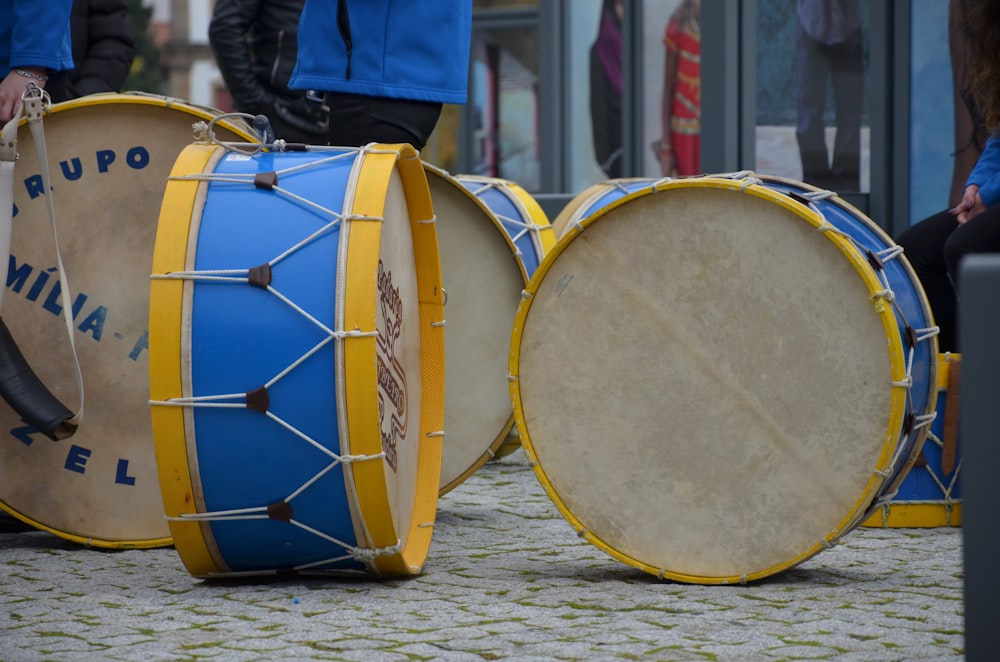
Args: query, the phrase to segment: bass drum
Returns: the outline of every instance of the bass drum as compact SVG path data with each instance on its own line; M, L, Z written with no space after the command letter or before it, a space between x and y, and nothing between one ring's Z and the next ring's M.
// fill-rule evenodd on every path
M614 557L661 578L704 584L746 583L785 570L836 544L873 510L923 437L912 434L915 417L927 422L934 405L914 412L911 384L925 382L910 373L911 336L928 353L936 353L936 337L899 322L892 287L878 263L894 253L868 254L850 234L826 220L809 198L774 191L758 178L733 176L666 181L623 198L594 213L563 236L532 279L514 322L510 367L515 418L537 478L579 535Z
M217 120L213 128L219 140L244 143L254 140L248 128L221 118L220 112L153 95L113 94L92 96L52 106L43 120L59 245L73 300L61 293L54 245L35 144L25 120L19 127L10 264L3 318L35 373L56 397L69 404L78 401L73 357L62 312L71 305L76 344L85 390L85 417L72 437L54 443L4 405L0 406L0 427L8 438L0 447L0 508L32 526L81 544L112 548L167 546L171 542L158 484L148 403L148 348L149 276L160 204L170 170L179 153L193 141L192 124Z
M150 326L150 387L155 447L165 506L177 552L192 575L202 577L289 572L365 572L381 575L412 575L420 572L430 545L436 512L444 409L444 310L435 226L424 170L412 146L372 144L364 148L309 148L305 151L248 155L213 146L191 145L178 157L162 206L153 267Z

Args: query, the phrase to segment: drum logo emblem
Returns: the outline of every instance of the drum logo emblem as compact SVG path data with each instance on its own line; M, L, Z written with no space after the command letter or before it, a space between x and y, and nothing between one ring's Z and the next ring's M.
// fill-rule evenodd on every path
M377 372L380 426L383 450L387 463L396 472L398 463L397 448L399 441L406 437L407 413L406 406L407 394L405 370L396 350L400 348L397 342L401 335L403 322L403 305L398 286L393 284L391 274L380 259L378 270L378 290L380 329L377 339Z

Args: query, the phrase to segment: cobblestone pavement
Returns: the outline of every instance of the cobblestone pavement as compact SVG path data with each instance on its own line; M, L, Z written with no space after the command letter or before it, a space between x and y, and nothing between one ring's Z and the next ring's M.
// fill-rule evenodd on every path
M421 576L400 580L317 578L204 581L189 576L173 548L115 551L87 549L43 532L0 535L0 660L140 660L207 659L480 660L515 659L791 660L796 659L879 660L962 659L964 643L962 540L960 529L855 529L838 545L789 570L748 586L695 586L662 581L620 562L577 537L542 490L520 450L490 464L441 499L433 545Z

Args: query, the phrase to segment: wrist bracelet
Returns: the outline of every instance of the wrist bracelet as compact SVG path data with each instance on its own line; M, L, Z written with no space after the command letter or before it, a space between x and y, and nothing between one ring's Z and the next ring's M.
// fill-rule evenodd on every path
M13 71L19 75L28 78L38 80L44 82L48 80L48 75L43 75L35 74L19 68L14 68Z

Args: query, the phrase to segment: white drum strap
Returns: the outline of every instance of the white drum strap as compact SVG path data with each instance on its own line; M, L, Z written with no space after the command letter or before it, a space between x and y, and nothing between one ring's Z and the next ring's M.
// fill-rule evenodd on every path
M27 119L35 146L42 180L45 201L53 236L61 290L64 302L63 311L70 345L72 349L79 402L78 411L66 422L75 427L82 421L84 410L84 391L82 374L75 344L71 302L72 298L59 247L54 208L50 185L50 179L42 118L48 101L47 94L30 82L23 98L23 112ZM5 125L0 138L0 279L0 312L2 307L8 276L12 233L14 170L17 159L17 130L20 119L19 113Z

